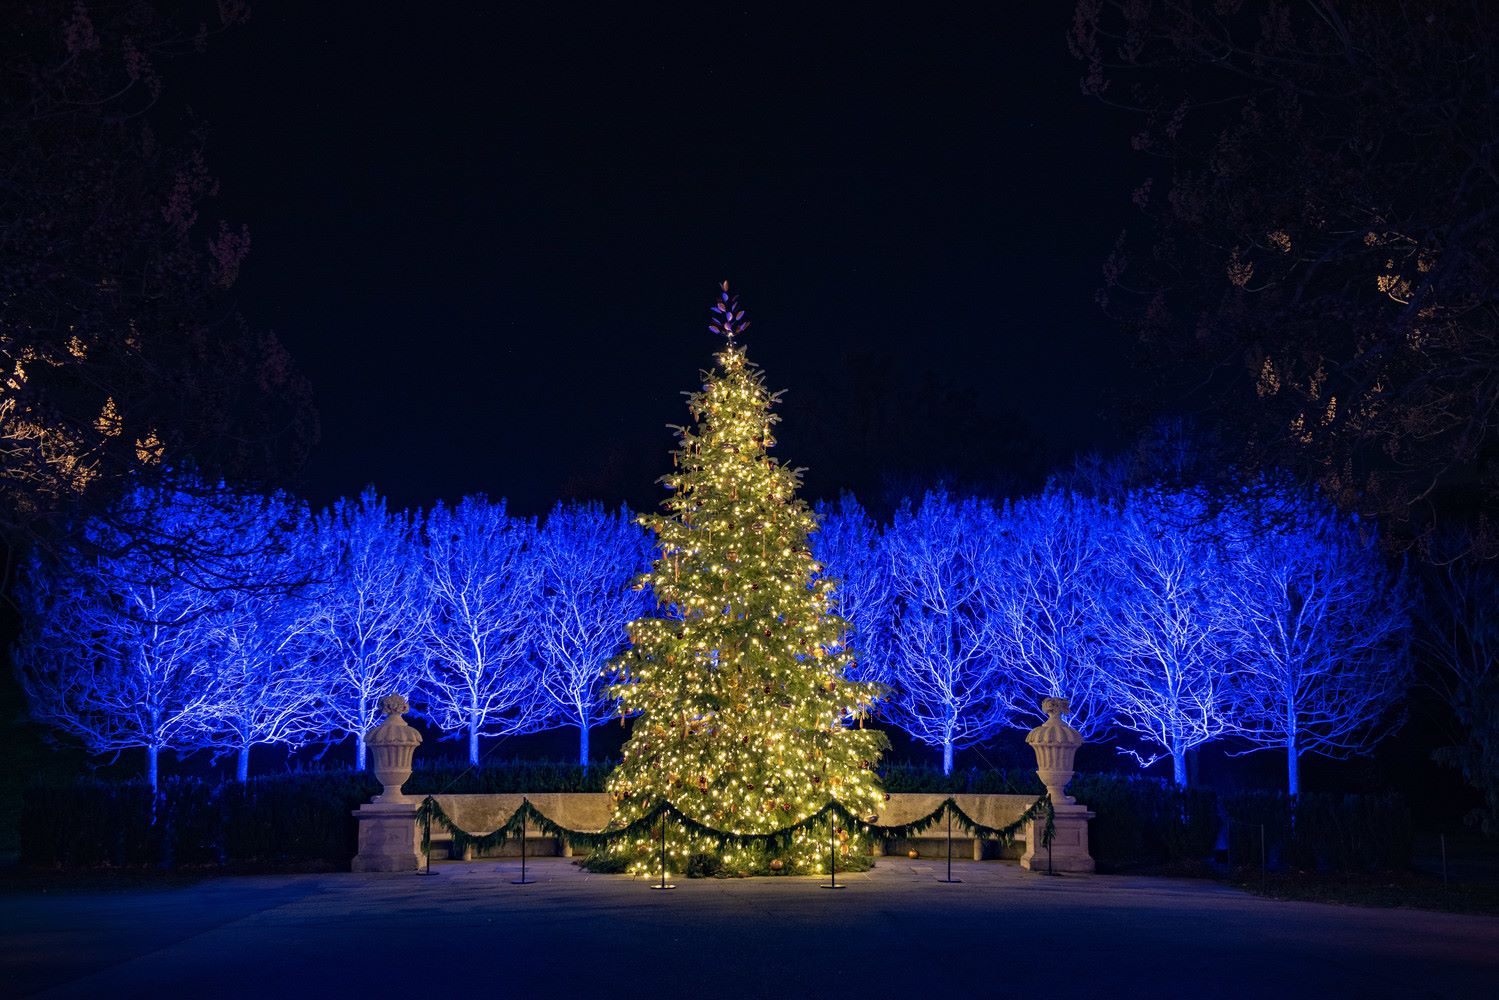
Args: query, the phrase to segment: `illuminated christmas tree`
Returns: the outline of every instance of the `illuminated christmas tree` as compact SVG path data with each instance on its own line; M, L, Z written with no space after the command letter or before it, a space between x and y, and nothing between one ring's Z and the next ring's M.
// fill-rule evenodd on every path
M800 476L770 456L776 399L737 341L749 324L725 282L709 327L727 341L701 390L688 398L695 426L680 428L664 513L641 519L655 534L657 558L643 579L659 601L659 614L629 624L630 648L613 663L621 712L635 715L632 732L608 786L616 802L616 827L648 813L663 797L706 828L735 833L767 833L795 824L835 799L859 817L879 813L884 797L874 767L888 743L883 733L862 728L864 715L878 694L877 686L847 679L854 653L846 644L847 625L828 610L833 582L821 577L807 540L817 520L797 494ZM677 825L668 832L669 865L677 871L695 854L734 872L772 870L822 872L834 837L845 855L859 848L826 826L798 832L789 847L735 846ZM652 872L659 863L659 828L613 850L612 856L637 872Z

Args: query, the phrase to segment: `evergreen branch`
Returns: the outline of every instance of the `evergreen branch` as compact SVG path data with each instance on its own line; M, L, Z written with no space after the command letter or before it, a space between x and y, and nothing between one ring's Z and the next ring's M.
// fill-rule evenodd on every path
M568 828L542 813L527 797L496 830L480 835L464 831L453 822L433 796L427 796L418 807L417 821L423 825L422 852L430 851L430 829L433 822L448 832L459 852L470 848L480 852L502 845L528 821L547 835L561 838L571 846L591 851L609 847L653 829L666 817L672 819L690 834L714 840L721 846L783 848L789 845L797 834L818 828L835 819L847 830L867 838L879 837L900 839L920 835L938 822L950 809L959 826L971 836L1011 843L1024 826L1045 813L1041 847L1050 846L1054 830L1054 810L1048 794L1043 794L1013 821L999 828L974 820L959 806L955 796L949 796L923 817L901 824L881 824L858 817L835 799L797 822L766 833L743 833L716 829L698 821L667 800L659 800L652 809L622 827L601 831L585 831Z

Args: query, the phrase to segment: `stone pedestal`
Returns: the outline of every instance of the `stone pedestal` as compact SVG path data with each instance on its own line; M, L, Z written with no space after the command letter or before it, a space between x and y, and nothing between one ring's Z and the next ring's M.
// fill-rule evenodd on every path
M358 822L358 852L351 865L353 872L406 872L419 870L421 866L420 831L416 819L419 802L367 802L352 814Z
M1037 774L1047 789L1054 809L1052 842L1049 849L1042 844L1045 827L1045 816L1039 817L1028 824L1026 849L1020 860L1021 866L1031 870L1062 872L1091 872L1096 869L1088 847L1088 821L1096 815L1064 793L1072 777L1076 751L1083 741L1081 734L1062 719L1069 706L1065 699L1049 697L1042 700L1041 707L1048 718L1026 736L1026 742L1034 749L1038 764Z
M1027 839L1026 848L1020 859L1020 866L1026 869L1045 872L1049 870L1060 873L1092 873L1096 866L1089 852L1088 839L1088 821L1096 815L1085 806L1076 804L1066 804L1055 807L1053 839L1049 858L1047 848L1042 845L1045 822L1044 816L1027 824Z
M415 819L420 802L403 794L402 785L410 776L414 750L422 741L421 736L405 722L402 716L409 708L406 699L398 694L381 698L379 706L386 716L382 723L370 731L366 738L377 780L382 783L382 792L353 813L358 823L358 852L351 865L353 872L403 872L419 870L420 865L420 833Z

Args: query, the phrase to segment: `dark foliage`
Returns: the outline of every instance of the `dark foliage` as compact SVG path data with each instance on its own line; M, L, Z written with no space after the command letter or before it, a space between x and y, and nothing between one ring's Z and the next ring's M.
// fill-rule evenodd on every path
M1045 790L1032 770L979 769L956 770L945 776L939 767L903 762L880 767L883 786L886 792L965 794L1016 794L1039 795Z
M1069 44L1083 67L1082 90L1133 118L1140 176L1132 200L1140 215L1105 263L1103 304L1137 334L1146 365L1160 380L1139 392L1144 407L1168 399L1219 425L1220 469L1294 468L1345 506L1382 519L1386 537L1421 549L1447 528L1466 534L1470 548L1491 556L1499 549L1493 514L1499 493L1495 430L1499 425L1499 270L1494 267L1499 174L1493 169L1499 122L1494 95L1499 75L1499 7L1485 3L1338 4L1331 0L1203 3L1078 0Z
M311 772L253 779L245 783L215 784L188 777L165 780L155 800L145 782L115 783L86 781L64 786L33 787L25 792L20 829L22 863L39 867L194 867L224 865L276 865L313 863L336 868L346 867L356 848L356 830L350 813L379 790L369 776L344 772Z
M425 766L419 762L403 789L411 795L552 792L604 792L607 778L613 766L612 762L591 763L586 766L567 762L517 760L494 762L477 767L441 762Z
M0 540L13 544L47 538L80 503L102 511L123 481L168 465L191 462L214 478L223 475L265 478L298 463L317 434L308 388L275 335L250 329L235 307L231 291L250 246L248 229L217 218L211 205L218 186L207 165L205 132L169 84L179 62L205 49L211 36L245 19L249 11L240 2L172 4L141 0L93 6L61 0L26 0L6 7L6 28L0 41L0 161L6 165L0 191L0 467Z
M1257 866L1260 861L1260 838L1263 825L1265 860L1268 868L1337 871L1383 871L1407 868L1411 856L1412 834L1410 811L1403 798L1395 794L1377 795L1304 794L1293 800L1280 793L1248 792L1225 797L1222 805L1228 821L1230 860L1234 866Z
M347 771L307 771L218 784L191 778L168 778L155 802L144 782L110 783L95 780L31 787L25 794L20 833L23 864L51 868L346 867L358 848L352 812L379 790L370 775ZM1222 814L1227 816L1233 864L1259 864L1259 824L1264 824L1270 866L1330 870L1391 870L1405 867L1410 856L1411 818L1404 801L1395 795L1301 795L1293 826L1288 798L1278 793L1240 793L1220 800L1211 790L1180 789L1161 779L1109 774L1079 774L1068 791L1097 814L1090 827L1090 849L1104 872L1208 860L1213 856ZM406 786L407 793L602 792L608 765L513 761L475 769L444 764L418 769ZM1042 790L1033 772L968 770L944 777L938 769L900 763L885 770L886 788L893 792L1035 794ZM749 851L755 857L740 871L725 870L718 855L705 853L689 859L687 877L769 874L774 851ZM839 861L840 870L868 868L868 858L853 856ZM602 852L589 862L590 871L610 870Z
M1101 870L1110 871L1205 859L1212 854L1219 824L1216 798L1211 791L1178 787L1162 779L1133 776L1086 774L1078 775L1068 787L1068 793L1097 813L1089 828L1090 850Z
M724 869L722 858L714 854L701 852L694 854L688 859L685 870L687 877L692 878L706 878L717 877L723 873Z
M194 778L165 779L155 803L145 782L113 783L95 780L33 786L25 791L20 822L21 858L30 866L74 868L109 867L292 866L311 864L344 869L357 850L357 828L350 814L380 790L370 774L344 770L309 770L236 782L217 783ZM409 795L603 791L610 765L518 760L474 768L443 762L417 767L404 789Z

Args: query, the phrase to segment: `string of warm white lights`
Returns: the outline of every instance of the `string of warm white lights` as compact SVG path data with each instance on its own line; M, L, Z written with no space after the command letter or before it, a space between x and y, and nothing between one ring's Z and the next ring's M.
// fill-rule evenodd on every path
M904 838L922 834L949 813L966 835L1009 843L1031 821L1042 820L1041 847L1049 846L1053 831L1053 812L1049 796L1044 793L1011 822L998 828L973 819L951 795L926 815L902 824L882 824L860 818L835 799L795 823L761 833L745 833L715 829L699 823L666 799L625 825L604 831L586 831L569 828L544 815L527 797L494 831L479 835L459 828L433 796L427 796L418 807L417 819L422 831L422 852L430 850L433 824L448 832L456 850L482 852L494 849L525 830L527 823L544 834L564 839L571 847L593 851L631 845L642 837L659 844L663 822L676 825L686 836L699 840L711 840L721 848L786 850L805 836L819 837L831 818L862 838Z
M875 685L850 681L845 675L855 656L844 640L848 628L828 608L833 583L822 576L807 541L816 519L797 495L801 477L772 457L775 399L735 338L747 328L743 310L724 284L709 327L727 340L702 388L687 400L695 425L680 429L663 513L640 519L655 534L657 554L653 567L637 584L654 592L660 612L629 624L630 648L613 662L620 712L638 716L608 788L616 804L616 828L633 829L662 800L701 828L729 835L762 835L781 829L790 816L809 816L836 800L851 816L874 817L884 799L874 767L888 743L884 734L862 728L863 718L880 693ZM818 870L827 840L796 825L776 859L802 870ZM644 830L635 838L611 841L607 850L627 856L632 870L644 873L660 860ZM679 838L670 851L677 862L702 851L720 852L725 841L697 834ZM732 867L745 865L731 850L722 860Z

